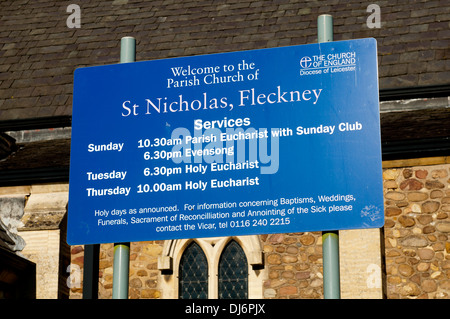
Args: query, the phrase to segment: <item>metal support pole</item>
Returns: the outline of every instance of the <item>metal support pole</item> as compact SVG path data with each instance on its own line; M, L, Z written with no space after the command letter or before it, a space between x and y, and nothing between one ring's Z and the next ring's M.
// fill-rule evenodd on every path
M130 247L130 243L115 243L114 248L113 280L113 290L112 299L128 299L129 279L129 265ZM133 37L123 37L121 40L120 63L135 62L136 42Z
M83 284L83 299L98 299L98 287L99 275L98 277L99 269L99 244L94 244L90 245L84 245L84 261Z
M338 232L337 231L333 232L323 232L322 237L323 261L323 274L324 296L325 299L340 299L340 280L339 257L339 239Z
M333 18L331 15L325 14L319 16L317 21L318 27L318 43L326 42L330 42L333 41Z
M130 247L130 243L115 243L114 246L114 253L113 276L113 292L112 299L128 299L129 277L129 265Z
M324 299L340 299L340 286L339 251L339 238L338 231L332 231L328 232L323 232L322 236L323 258L323 273ZM317 20L318 28L318 43L333 41L333 19L331 15L320 15Z
M123 37L121 40L120 62L121 63L135 62L136 58L136 42L135 38L131 37Z

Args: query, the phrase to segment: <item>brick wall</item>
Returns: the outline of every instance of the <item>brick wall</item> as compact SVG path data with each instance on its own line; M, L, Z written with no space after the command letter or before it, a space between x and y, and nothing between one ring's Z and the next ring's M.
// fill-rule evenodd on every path
M387 298L450 298L450 243L449 239L450 227L450 164L445 165L419 166L408 168L386 169L384 173L385 202L386 220L384 229L387 284Z
M268 267L268 278L265 282L264 287L264 298L271 298L281 299L294 298L322 298L323 292L322 245L322 232L315 232L313 233L297 233L264 235L260 237L264 244L264 250L266 261L266 267Z

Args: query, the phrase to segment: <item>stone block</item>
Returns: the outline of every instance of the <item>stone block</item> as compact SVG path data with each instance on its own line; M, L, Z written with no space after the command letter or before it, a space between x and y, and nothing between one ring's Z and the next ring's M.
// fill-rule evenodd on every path
M58 279L60 266L59 265L60 230L40 230L38 231L21 231L20 234L24 239L27 244L22 251L23 256L36 263L36 299L58 299Z
M58 192L56 193L32 193L29 198L24 209L24 214L22 218L22 221L24 225L20 230L59 229L59 225L67 211L68 197L68 192Z
M362 229L360 230L351 230L339 231L339 249L340 267L341 289L341 298L345 299L350 298L361 298L378 299L383 297L382 286L381 260L380 229Z

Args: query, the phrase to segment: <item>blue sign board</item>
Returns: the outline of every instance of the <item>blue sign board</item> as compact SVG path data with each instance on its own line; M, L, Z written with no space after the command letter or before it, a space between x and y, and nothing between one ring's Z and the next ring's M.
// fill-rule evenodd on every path
M75 70L74 83L68 226L68 243L83 244L259 234L368 228L380 227L384 224L376 41L372 39L355 40L139 62L82 68Z

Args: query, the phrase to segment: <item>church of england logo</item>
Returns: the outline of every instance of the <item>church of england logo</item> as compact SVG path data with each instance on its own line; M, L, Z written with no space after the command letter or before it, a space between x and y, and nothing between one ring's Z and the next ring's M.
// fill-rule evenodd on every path
M300 66L303 68L309 68L311 66L312 60L309 56L304 56L300 61Z

